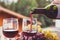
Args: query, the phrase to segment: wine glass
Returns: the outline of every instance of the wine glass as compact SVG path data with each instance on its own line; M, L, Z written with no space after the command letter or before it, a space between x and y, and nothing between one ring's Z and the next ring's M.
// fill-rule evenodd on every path
M11 38L14 38L18 33L18 19L16 18L7 18L3 19L3 28L2 26L3 35L8 38L9 38L9 40L11 40Z
M37 30L37 19L36 18L32 18L32 20L29 18L24 18L23 21L22 28L22 32L25 38L26 35L27 39L24 40L32 39L31 36L32 38L35 34L36 36Z

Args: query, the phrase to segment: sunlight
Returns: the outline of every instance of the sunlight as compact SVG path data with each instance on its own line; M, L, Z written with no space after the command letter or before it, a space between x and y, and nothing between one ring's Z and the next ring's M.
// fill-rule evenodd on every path
M5 4L11 4L13 1L15 3L19 0L0 0L1 1L5 2Z

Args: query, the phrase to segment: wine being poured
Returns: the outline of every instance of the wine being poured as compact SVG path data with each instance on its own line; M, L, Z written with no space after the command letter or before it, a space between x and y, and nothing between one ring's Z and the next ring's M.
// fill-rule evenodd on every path
M37 24L37 19L35 18L24 18L23 21L23 26L22 24L23 27L22 28L23 32L22 32L24 36L27 36L28 38L26 40L30 39L29 38L34 36L35 34L36 36L37 30L37 26L36 28ZM33 16L31 15L30 15L31 17Z

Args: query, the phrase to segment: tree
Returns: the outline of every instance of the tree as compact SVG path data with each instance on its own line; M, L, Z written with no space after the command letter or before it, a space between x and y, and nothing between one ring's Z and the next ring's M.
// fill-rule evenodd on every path
M2 6L6 8L6 6L3 0L3 2L0 1L0 6Z
M24 15L29 16L31 10L32 10L38 7L38 3L37 5L36 0L26 0L22 1L24 0L19 0L16 5L16 11Z
M12 2L10 6L9 5L9 9L15 11L16 9L16 3Z
M37 2L39 6L37 7L42 8L46 6L46 5L50 4L50 1L42 0L36 0L36 2Z

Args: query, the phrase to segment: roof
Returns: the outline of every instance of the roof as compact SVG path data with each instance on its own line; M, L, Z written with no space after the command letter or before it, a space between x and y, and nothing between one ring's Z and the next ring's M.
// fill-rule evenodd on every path
M3 11L14 16L18 17L19 18L23 18L21 19L25 18L29 18L20 14L7 9L2 7L0 7L0 11Z
M1 6L0 7L0 11L3 11L9 14L17 17L22 19L25 18L29 18L29 17L22 15L18 13L12 11ZM37 23L41 25L41 23L39 22Z

